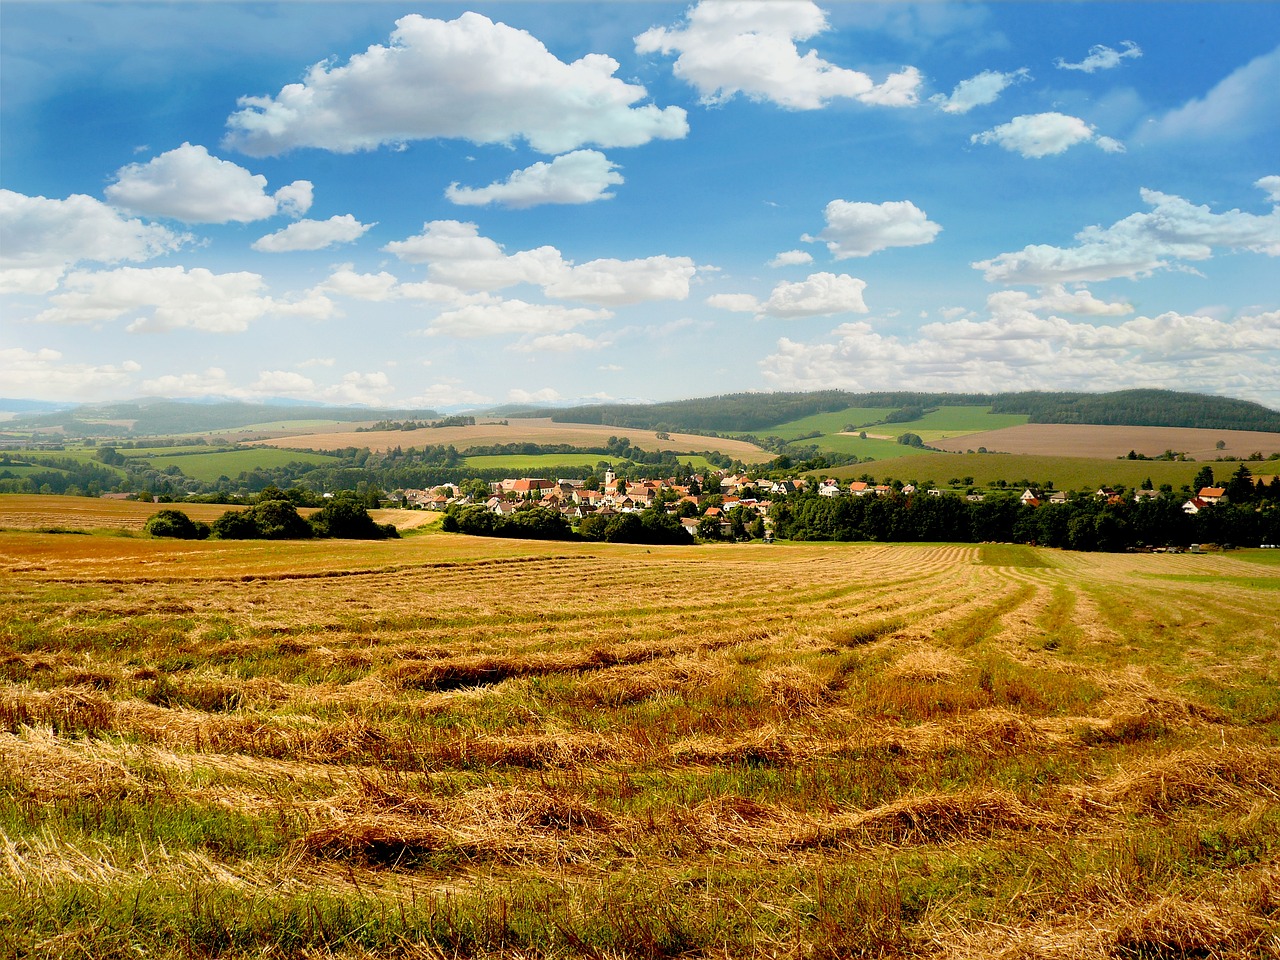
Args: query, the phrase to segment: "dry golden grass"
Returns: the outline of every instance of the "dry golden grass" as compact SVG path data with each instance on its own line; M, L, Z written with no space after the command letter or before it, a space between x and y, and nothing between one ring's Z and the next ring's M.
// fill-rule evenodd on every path
M748 463L763 462L772 458L771 454L745 441L671 432L668 439L658 439L654 432L613 426L554 422L546 418L514 418L506 425L482 422L471 426L445 427L408 432L398 431L335 432L279 436L253 441L248 445L263 445L302 450L331 451L352 447L381 452L397 447L451 445L463 450L469 447L517 443L548 445L564 444L581 447L603 447L611 437L625 437L636 447L644 450L688 452L706 450L719 451Z
M1275 578L1243 556L1170 557L1051 554L1043 567L985 566L967 546L815 545L654 548L469 539L430 531L392 543L169 543L138 538L9 531L0 531L0 896L0 954L187 957L557 956L1252 957L1275 955L1280 932L1280 632L1270 611Z

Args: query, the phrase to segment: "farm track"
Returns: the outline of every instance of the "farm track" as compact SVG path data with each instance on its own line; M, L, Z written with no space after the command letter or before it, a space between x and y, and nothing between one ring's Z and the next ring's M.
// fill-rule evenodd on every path
M50 538L59 555L45 570L12 570L0 587L0 897L19 905L22 928L0 921L0 943L27 942L37 954L72 943L89 952L113 913L76 918L67 898L132 897L135 890L224 892L246 905L218 907L270 930L293 897L330 897L475 923L468 947L435 926L438 949L473 955L845 956L871 945L883 956L1264 956L1280 932L1280 636L1265 607L1270 569L1233 558L1026 554L1043 565L985 565L978 546L818 545L676 550L486 543L429 535L370 556L331 557L315 572L307 548L272 555L272 570L199 556L181 577L154 577L122 551L115 577L102 576L99 546L82 537ZM664 953L642 946L663 923L679 924L685 945ZM54 902L71 912L55 930L40 919ZM395 937L350 957L395 955ZM68 575L80 544L92 573ZM258 941L233 957L277 949Z

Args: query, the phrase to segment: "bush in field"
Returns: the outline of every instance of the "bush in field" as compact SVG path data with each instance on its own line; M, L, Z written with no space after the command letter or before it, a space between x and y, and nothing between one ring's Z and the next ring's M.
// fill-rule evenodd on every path
M166 509L158 512L149 518L144 527L145 532L154 537L165 537L181 539L206 539L211 532L208 524L194 521L180 510Z
M298 512L294 504L287 500L274 499L261 502L246 512L251 515L265 539L308 539L315 535L313 528Z
M365 506L354 494L340 494L328 500L322 508L309 519L316 536L349 539L376 539L397 538L399 534L393 524L377 524L369 514Z
M227 511L212 522L212 534L215 538L227 540L252 539L262 539L264 534L250 511Z

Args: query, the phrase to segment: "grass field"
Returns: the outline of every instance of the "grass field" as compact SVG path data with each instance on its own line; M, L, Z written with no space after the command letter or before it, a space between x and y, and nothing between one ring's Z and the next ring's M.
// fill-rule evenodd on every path
M601 454L541 454L528 456L514 455L475 456L464 458L466 466L478 469L505 469L515 472L526 472L544 470L562 466L583 467L593 467L602 460L617 462L617 459ZM714 469L704 456L682 456L678 458L683 463L690 464L697 470Z
M301 452L265 447L256 447L251 449L229 450L224 452L179 454L166 454L139 458L158 469L176 466L186 476L205 482L212 482L224 475L234 480L240 473L260 467L266 468L283 466L292 462L302 462L312 464L321 464L333 462L333 457L311 452Z
M1027 423L1028 416L1015 414L992 414L989 407L969 406L944 406L912 422L885 425L886 431L898 436L905 432L917 433L927 443L942 439L1017 426Z
M976 486L988 486L1001 479L1014 483L1024 479L1037 483L1052 482L1058 490L1082 490L1095 489L1104 484L1122 484L1129 488L1137 488L1148 476L1156 487L1168 482L1176 490L1192 482L1203 463L1189 462L1111 460L1072 457L993 454L952 454L923 451L914 455L823 471L847 480L869 472L881 480L887 477L901 480L922 482L931 479L943 485L953 478L972 476ZM1235 469L1236 464L1209 464L1215 468L1224 467L1226 477Z
M787 440L820 430L823 434L839 434L847 425L859 426L881 420L895 408L869 408L851 407L839 411L817 414L752 431L755 435L764 436L775 435Z
M7 531L0 542L0 955L26 957L276 958L605 957L1238 958L1274 956L1280 948L1280 639L1271 610L1280 574L1268 551L1207 555L1084 555L1002 545L763 545L663 548L515 542L427 532L398 542L192 543ZM15 503L0 497L0 527Z

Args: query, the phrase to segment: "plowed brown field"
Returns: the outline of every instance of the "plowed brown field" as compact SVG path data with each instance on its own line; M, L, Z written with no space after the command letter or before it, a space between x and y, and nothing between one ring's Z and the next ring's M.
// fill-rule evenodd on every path
M985 447L989 452L1112 459L1126 456L1131 450L1149 457L1156 457L1168 450L1184 453L1197 460L1212 460L1217 457L1245 458L1258 451L1265 457L1280 451L1280 433L1183 428L1115 426L1071 424L1026 424L993 431L970 434L958 438L930 442L934 446L954 453ZM1216 446L1220 441L1225 443L1221 450Z

